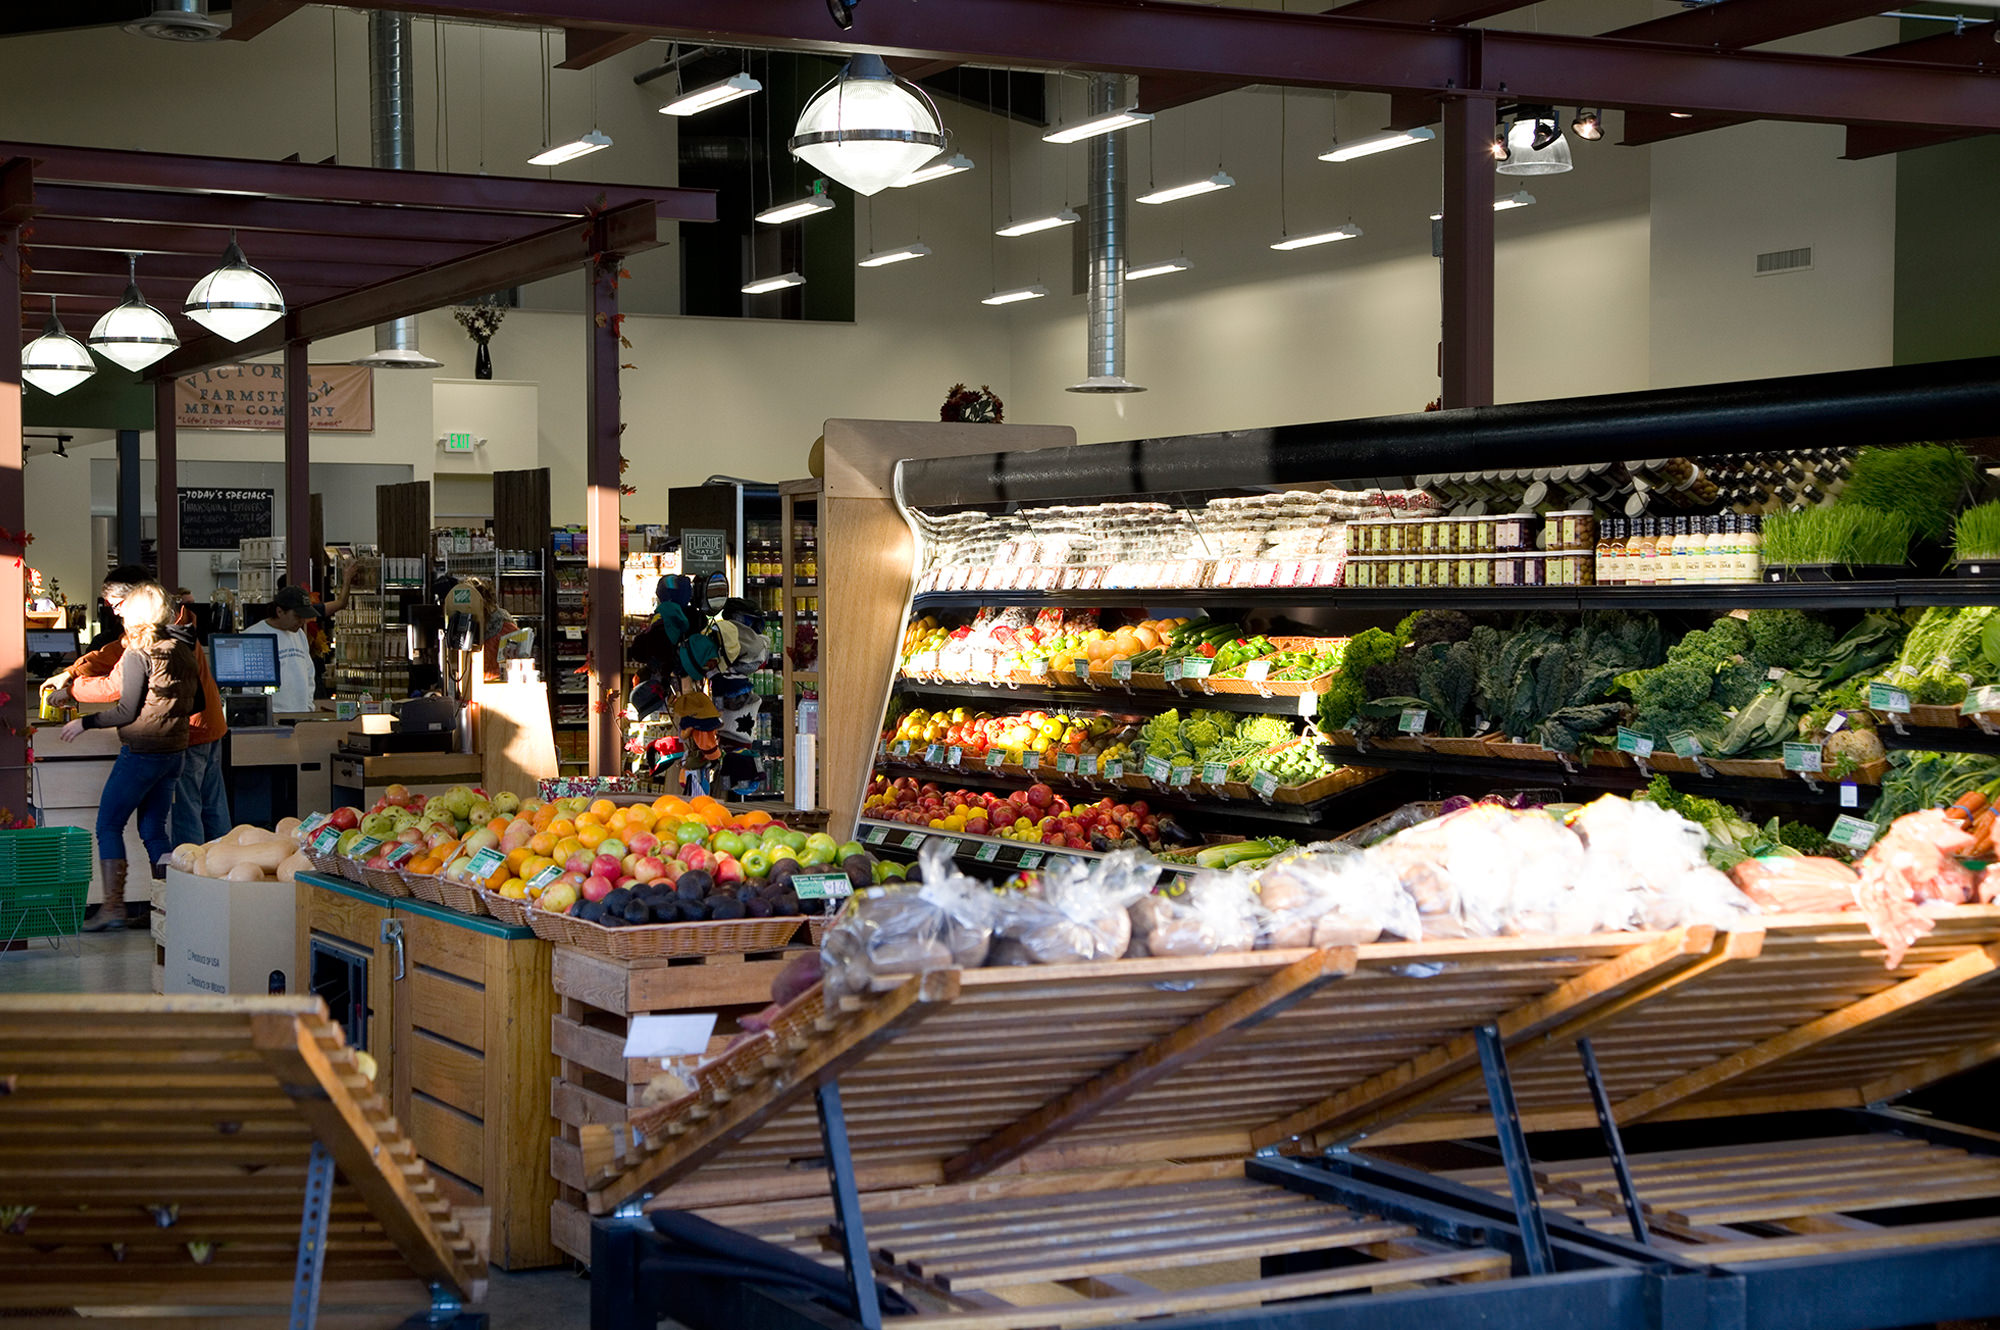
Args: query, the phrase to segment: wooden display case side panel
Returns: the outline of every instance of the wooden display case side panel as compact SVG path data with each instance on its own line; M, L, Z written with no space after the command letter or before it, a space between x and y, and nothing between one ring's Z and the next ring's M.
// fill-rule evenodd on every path
M556 1195L556 1183L546 1166L540 1143L555 1135L556 1126L541 1088L560 1065L549 1046L549 1035L558 1000L551 984L552 944L539 940L510 940L485 937L489 983L485 1035L487 1047L503 1052L486 1060L488 1115L485 1136L489 1149L488 1192L496 1219L495 1256L509 1270L559 1263L561 1257L551 1242L543 1216Z
M841 840L853 834L889 692L911 590L913 539L906 524L890 500L827 497L821 504L821 675L823 699L839 699L839 705L820 710L820 743L825 784L818 801L830 811L830 829Z

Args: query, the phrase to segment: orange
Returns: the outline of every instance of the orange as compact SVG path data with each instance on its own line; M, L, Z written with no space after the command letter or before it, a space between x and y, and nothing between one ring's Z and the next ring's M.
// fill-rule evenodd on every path
M594 824L579 826L575 839L579 841L584 848L594 849L597 845L609 836L608 830L601 826Z
M717 810L726 811L725 806L711 796L704 794L699 794L689 801L691 807L698 811Z
M540 831L528 841L528 848L535 854L539 856L547 856L552 852L559 838L546 831Z
M656 814L663 816L671 814L683 814L689 809L685 800L676 795L662 795L651 805Z
M544 805L533 812L531 822L535 830L540 831L546 830L557 816L557 811L553 805Z
M544 829L559 840L563 838L573 836L578 828L576 822L567 818L557 818Z
M600 798L590 804L589 811L594 814L601 820L609 817L618 810L618 805L613 801L606 798Z
M571 855L582 851L586 848L580 839L572 836L563 839L558 842L551 857L558 862L566 862Z
M505 863L507 868L518 873L528 859L532 857L533 853L530 849L523 847L509 852L506 856Z
M487 827L497 835L505 835L511 820L504 816L495 816L488 822Z
M772 820L769 814L759 810L754 810L744 814L740 820L743 827L759 827L769 824Z
M628 824L649 830L655 823L658 816L653 807L645 804L635 804L624 809Z
M706 810L699 814L699 820L713 829L721 829L729 824L730 816L725 810Z
M433 875L437 873L442 865L440 860L435 856L427 854L413 857L406 866L408 872L419 875Z

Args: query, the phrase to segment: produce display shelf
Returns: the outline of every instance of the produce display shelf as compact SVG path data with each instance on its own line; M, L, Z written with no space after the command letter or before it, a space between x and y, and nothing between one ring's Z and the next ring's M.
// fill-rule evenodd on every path
M1019 775L1003 774L973 767L935 767L909 759L877 757L877 767L938 782L981 788L1018 789L1024 780L1039 781L1070 794L1090 795L1088 802L1107 795L1128 801L1136 797L1164 810L1201 812L1205 820L1219 819L1265 823L1274 822L1312 826L1322 821L1318 810L1370 786L1366 784L1350 787L1316 803L1299 805L1267 804L1257 800L1225 800L1205 789L1189 788L1186 793L1100 782L1094 785L1084 778L1046 767ZM1373 762L1373 751L1366 763L1351 761L1353 750L1343 750L1347 758L1335 758L1345 765L1383 767L1391 764Z
M1105 688L968 683L939 683L897 676L895 691L913 695L946 697L978 702L993 700L1023 704L1038 703L1101 710L1138 710L1150 705L1156 710L1167 706L1308 718L1316 714L1320 694L1263 697L1252 694L1205 693L1196 685L1190 685L1185 692L1135 690L1120 686Z
M2000 757L2000 735L1990 735L1978 729L1948 729L1933 727L1910 727L1901 734L1885 724L1878 727L1877 734L1885 749L1959 753Z
M1373 746L1364 754L1352 748L1322 745L1322 752L1332 760L1396 771L1420 772L1431 776L1483 780L1499 785L1628 792L1646 787L1650 777L1633 766L1578 766L1573 771L1557 761L1452 755L1434 752L1392 751ZM1658 771L1684 791L1731 802L1753 801L1844 807L1841 784L1830 777L1815 776L1816 788L1797 775L1780 780ZM1858 800L1873 801L1871 787L1859 787Z
M1105 852L1069 847L1049 847L1042 844L926 828L862 817L858 823L857 839L884 857L912 861L927 842L936 838L954 845L954 860L988 871L1018 871L1046 868L1063 859L1095 861L1106 857ZM1197 871L1193 866L1169 863L1164 866L1171 875L1191 874ZM993 848L990 858L981 852L989 846Z
M1449 608L1476 611L1639 609L1709 611L1722 607L1833 609L1915 608L1991 604L1994 594L1991 584L1977 579L1934 578L1887 581L1815 583L1731 583L1652 587L1600 586L1348 588L1340 587L1181 588L1066 590L974 590L919 593L912 598L915 611L1013 605L1086 608L1127 605L1161 608L1236 606L1281 608L1306 607L1388 611Z

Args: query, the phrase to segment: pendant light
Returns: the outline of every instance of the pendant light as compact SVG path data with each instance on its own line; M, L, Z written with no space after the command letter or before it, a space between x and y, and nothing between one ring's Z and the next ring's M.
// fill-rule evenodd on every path
M130 278L124 302L108 311L98 320L88 336L88 345L99 354L129 370L138 371L151 365L179 346L179 339L166 315L145 301L136 283L136 252L128 255Z
M1506 131L1505 156L1495 168L1498 173L1519 176L1546 175L1567 172L1573 169L1571 150L1553 107L1522 107Z
M282 317L287 312L282 294L269 277L249 264L233 233L221 266L199 280L189 292L184 305L184 314L209 330L229 340L240 342Z
M792 153L815 169L863 195L872 195L896 183L935 158L946 143L935 104L921 90L896 78L878 55L858 54L805 104L788 145Z
M50 300L50 315L42 335L27 344L21 355L21 376L24 381L53 396L62 394L82 383L97 371L86 347L65 331L56 310L54 296Z

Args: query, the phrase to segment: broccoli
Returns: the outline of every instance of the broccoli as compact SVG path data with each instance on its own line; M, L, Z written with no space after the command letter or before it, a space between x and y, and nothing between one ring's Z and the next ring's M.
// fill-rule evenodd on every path
M1825 653L1834 645L1836 634L1824 621L1803 611L1788 609L1761 609L1749 611L1748 629L1751 640L1751 654L1756 664L1765 668L1775 667L1792 668Z
M1351 722L1357 709L1366 699L1364 689L1354 677L1344 671L1334 676L1327 691L1322 695L1319 706L1319 724L1321 729L1329 733L1347 728Z
M1223 737L1216 726L1209 720L1193 718L1180 725L1179 734L1180 741L1197 754L1214 747Z
M1267 745L1287 742L1296 736L1290 722L1281 717L1268 715L1254 715L1246 718L1238 728L1237 737L1247 740L1254 740Z
M1394 660L1400 648L1397 640L1388 633L1379 629L1368 629L1352 638L1348 643L1342 658L1342 671L1360 680L1370 666Z
M1781 843L1806 855L1813 856L1827 854L1830 844L1825 835L1806 824L1795 822L1782 822L1778 829L1778 838Z

